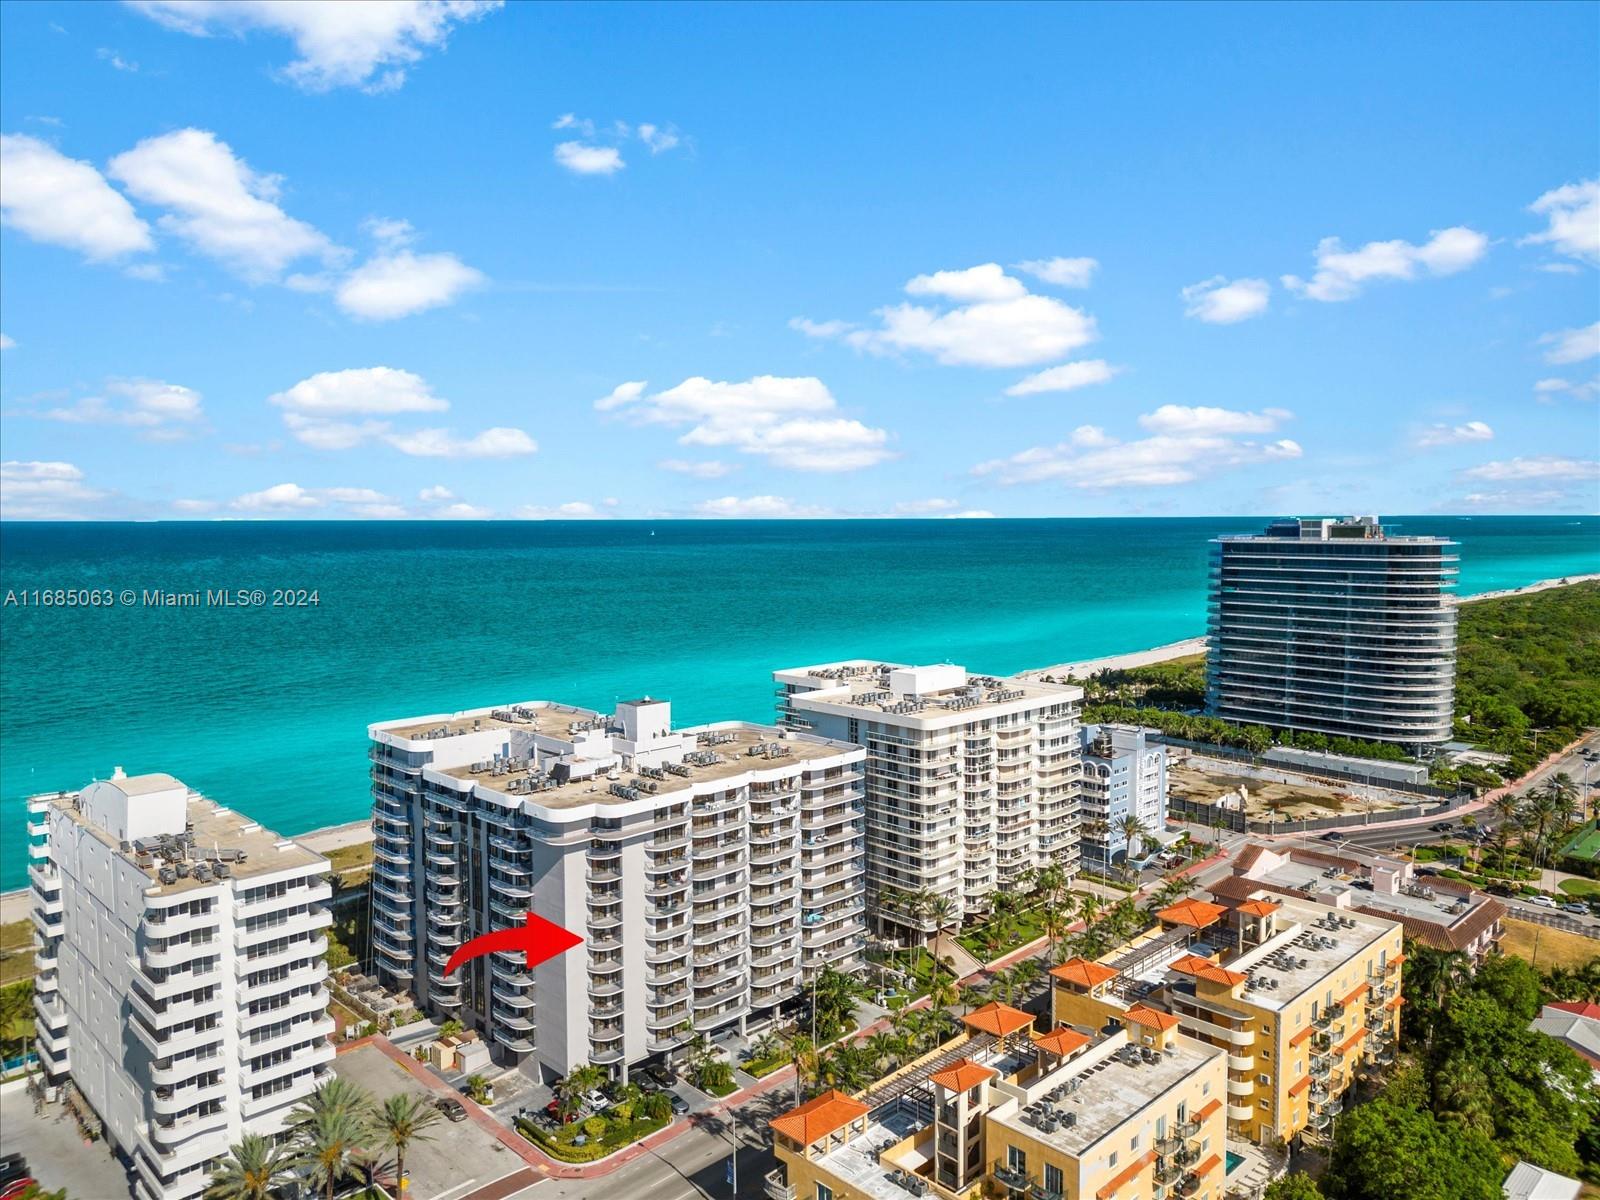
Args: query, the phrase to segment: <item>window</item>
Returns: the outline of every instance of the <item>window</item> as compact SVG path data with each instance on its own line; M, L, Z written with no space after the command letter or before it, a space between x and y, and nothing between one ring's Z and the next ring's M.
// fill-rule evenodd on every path
M1108 1168L1114 1168L1117 1166L1120 1152L1112 1151L1108 1160Z
M1052 1164L1046 1164L1043 1173L1044 1189L1047 1193L1064 1194L1065 1190L1063 1174L1060 1168Z
M816 1184L816 1200L833 1200L833 1193L830 1187L820 1182Z
M1269 1081L1269 1076L1266 1074L1258 1074L1257 1079L1258 1084L1267 1084Z
M1130 1140L1130 1151L1137 1151L1139 1148L1141 1140L1141 1136L1136 1133Z
M1014 1171L1025 1174L1027 1169L1026 1152L1017 1146L1013 1145L1008 1147L1007 1163L1009 1168Z

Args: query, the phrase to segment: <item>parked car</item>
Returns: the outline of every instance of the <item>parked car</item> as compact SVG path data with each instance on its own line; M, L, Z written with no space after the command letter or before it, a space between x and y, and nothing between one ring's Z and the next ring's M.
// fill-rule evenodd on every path
M13 1151L0 1156L0 1187L7 1187L16 1181L29 1175L27 1162L22 1153Z
M569 1124L579 1119L578 1111L568 1113L563 1120L560 1108L560 1101L552 1100L544 1107L544 1113L552 1124Z
M1320 840L1336 842L1345 840L1345 834L1337 831L1331 831L1320 835Z
M1429 826L1430 831L1437 832L1449 832L1453 827L1452 822L1448 821L1435 822Z
M466 1108L460 1101L449 1097L442 1097L435 1101L435 1106L450 1122L457 1122L466 1121L468 1114Z
M689 1111L689 1104L684 1098L674 1092L670 1094L672 1112L676 1115L687 1115Z
M1541 894L1529 898L1530 903L1542 907L1555 909L1557 907L1555 902L1550 896Z
M0 1200L14 1200L25 1192L31 1186L38 1182L29 1176L23 1176L0 1186Z
M597 1114L610 1107L611 1102L600 1089L592 1089L581 1097L583 1103L593 1113Z
M1563 912L1579 916L1585 916L1589 915L1589 910L1587 906L1581 903L1573 902L1562 904L1560 907Z
M657 1065L630 1072L630 1078L642 1088L661 1091L668 1090L676 1083L673 1073L665 1067Z

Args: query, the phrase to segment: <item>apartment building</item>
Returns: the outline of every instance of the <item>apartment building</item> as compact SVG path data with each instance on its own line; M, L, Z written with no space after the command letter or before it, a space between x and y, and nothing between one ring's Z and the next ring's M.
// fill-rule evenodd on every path
M332 1076L324 932L331 923L326 859L199 794L168 774L125 776L119 768L112 778L72 792L35 796L28 801L38 1054L49 1087L73 1085L100 1118L107 1138L135 1165L135 1196L145 1200L182 1200L202 1194L214 1167L247 1132L270 1137L284 1129L288 1110Z
M1206 708L1213 716L1277 728L1400 744L1418 755L1431 752L1451 737L1456 647L1456 610L1451 593L1457 582L1459 544L1443 538L1398 536L1388 533L1375 517L1275 521L1260 535L1219 537L1212 544Z
M1501 901L1462 882L1418 874L1415 864L1353 847L1333 853L1300 847L1251 844L1240 850L1233 861L1234 874L1211 885L1213 895L1241 901L1274 893L1297 896L1337 908L1343 908L1400 921L1406 938L1435 949L1463 952L1474 964L1498 947L1508 909Z
M1146 740L1146 730L1135 725L1084 725L1079 732L1082 754L1082 778L1080 804L1082 818L1081 843L1083 858L1105 871L1129 853L1126 824L1130 817L1140 822L1144 836L1154 837L1166 830L1167 800L1167 747ZM1131 848L1136 859L1142 855L1142 845Z
M1084 1029L1131 1018L1171 1024L1189 1037L1226 1053L1225 1113L1229 1134L1259 1143L1305 1135L1327 1137L1345 1094L1363 1063L1391 1064L1398 1039L1403 931L1400 922L1262 890L1258 894L1217 903L1191 898L1158 912L1159 928L1099 961L1073 959L1051 970L1053 1019Z
M954 1198L981 1195L1020 1200L1164 1200L1168 1197L1220 1200L1225 1190L1225 1050L1189 1039L1171 1024L1146 1022L1133 1014L1108 1032L1060 1028L1042 1036L1025 1030L995 1041L980 1034L860 1098L829 1092L770 1122L779 1166L766 1180L768 1200L904 1200L908 1196ZM894 1095L880 1104L877 1093Z
M374 724L370 731L374 803L373 955L379 978L413 992L423 1009L479 1029L500 1061L531 1060L556 1077L589 1061L625 1078L630 1064L677 1055L694 1035L770 1022L825 965L853 971L864 954L862 748L769 726L733 722L674 730L669 702L647 698L620 704L612 714L543 701ZM496 953L442 973L453 950L477 935L521 924L529 909L583 937L584 945L528 971L520 953Z
M996 890L1020 890L1027 871L1058 863L1071 876L1079 867L1079 741L1077 725L1083 689L1022 679L971 675L959 665L907 666L864 659L776 671L778 723L866 748L867 894L875 918L921 937L935 931L936 917L881 902L881 898L920 892L949 901L951 922L986 911Z

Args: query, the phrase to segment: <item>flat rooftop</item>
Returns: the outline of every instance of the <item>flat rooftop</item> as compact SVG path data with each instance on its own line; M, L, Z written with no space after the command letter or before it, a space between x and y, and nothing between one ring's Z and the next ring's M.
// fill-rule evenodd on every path
M857 659L783 670L774 674L780 682L814 684L815 690L795 693L787 699L795 707L824 707L831 711L856 712L879 720L884 714L934 717L957 713L978 713L1022 700L1073 700L1081 697L1081 689L1073 685L1048 684L1032 679L964 673L964 682L957 685L933 687L910 696L891 691L890 678L893 672L934 671L938 668L921 668L890 662Z
M473 771L472 764L430 769L453 778L470 781L487 790L505 795L512 802L525 800L549 809L563 809L595 804L618 805L633 803L645 797L627 798L611 792L613 782L631 786L638 780L655 785L654 799L714 790L717 783L753 771L795 768L812 761L862 751L855 744L807 735L782 736L775 726L731 725L706 728L700 727L678 730L698 742L690 753L707 752L716 755L715 761L702 765L685 762L686 775L667 770L661 778L647 778L638 771L619 771L616 781L604 774L540 790L520 790L522 780L539 778L537 772L522 770L496 775L489 770ZM751 753L759 746L763 753Z
M1278 914L1279 933L1269 941L1221 964L1226 968L1260 980L1276 981L1276 987L1247 988L1240 997L1260 1009L1279 1011L1397 927L1395 921L1358 912L1333 909L1319 903L1289 896L1272 896L1283 905Z
M242 814L222 806L191 790L186 805L186 820L191 828L192 842L185 865L189 868L223 858L231 879L240 880L296 868L328 869L328 860L291 839L283 837ZM77 793L65 793L51 798L49 803L147 877L156 894L166 895L213 886L219 881L214 876L205 882L195 879L192 873L171 883L163 883L158 873L163 866L177 866L159 854L141 854L135 849L123 849L123 844L108 832L89 821L76 805ZM177 781L166 775L132 777L115 781L129 796L173 786Z
M1062 1085L1078 1079L1077 1089L1053 1103L1076 1116L1075 1123L1048 1133L1023 1119L1024 1107L997 1121L1027 1136L1077 1157L1213 1059L1220 1059L1226 1051L1180 1035L1173 1041L1171 1051L1158 1054L1156 1062L1129 1063L1114 1052L1124 1042L1121 1037L1101 1043L1099 1048L1064 1064L1027 1086L1030 1103Z
M880 1107L869 1114L866 1130L815 1161L821 1168L850 1187L856 1193L874 1200L906 1200L911 1194L892 1178L897 1164L878 1162L877 1150L887 1144L897 1143L925 1128L929 1129L928 1139L931 1147L931 1127L895 1102ZM897 1156L900 1168L910 1169L926 1160L914 1152Z
M605 717L596 711L548 701L531 701L459 712L377 723L373 728L404 740L428 740L470 733L488 729L515 729L530 730L565 737L573 723L587 724L606 721Z
M1472 916L1476 908L1493 900L1483 893L1436 889L1431 899L1424 893L1431 888L1430 877L1421 877L1414 881L1420 894L1401 892L1390 894L1355 886L1355 874L1341 870L1330 876L1316 864L1291 859L1271 869L1247 876L1235 876L1249 883L1259 883L1306 892L1332 904L1344 903L1393 915L1397 920L1403 918L1430 922L1448 929ZM1458 912L1450 911L1464 900L1467 905Z

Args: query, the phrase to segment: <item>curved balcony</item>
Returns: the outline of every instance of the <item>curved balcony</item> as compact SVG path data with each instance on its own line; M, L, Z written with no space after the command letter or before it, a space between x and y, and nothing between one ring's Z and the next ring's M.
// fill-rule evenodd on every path
M1256 1060L1254 1055L1238 1055L1230 1053L1228 1057L1228 1069L1232 1072L1249 1072L1254 1069Z
M491 877L489 883L492 894L496 893L517 899L527 899L532 897L532 887L527 883L519 881L513 881Z
M1228 1120L1234 1122L1246 1122L1252 1120L1254 1116L1254 1109L1249 1105L1242 1105L1227 1104L1226 1111Z
M1249 1079L1239 1080L1230 1077L1227 1082L1227 1092L1229 1096L1238 1097L1248 1097L1253 1095L1254 1086Z
M490 971L495 978L515 987L529 986L534 982L534 976L527 972L522 962L512 963L505 962L497 955L490 955Z
M493 1034L494 1040L513 1052L519 1054L524 1054L532 1052L534 1048L533 1042L519 1032L503 1028L496 1028Z

